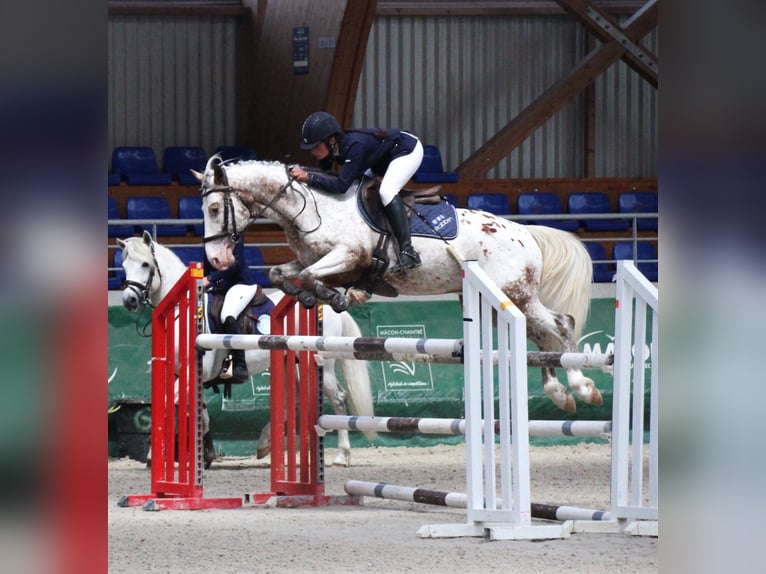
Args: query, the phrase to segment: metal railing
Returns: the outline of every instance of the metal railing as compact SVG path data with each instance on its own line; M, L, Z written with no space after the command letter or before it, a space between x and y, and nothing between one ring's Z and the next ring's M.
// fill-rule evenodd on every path
M608 213L604 214L566 214L506 215L502 217L519 223L564 220L575 220L579 221L603 219L610 220L631 220L630 236L611 234L607 231L592 231L589 236L579 236L583 242L612 243L629 241L633 243L634 262L637 266L641 263L658 263L658 259L643 259L638 257L638 244L642 242L657 242L659 238L657 232L652 233L645 231L639 236L638 221L648 219L658 220L658 213L641 213L625 214ZM187 247L194 244L186 242L182 243L173 240L173 236L157 237L157 227L161 225L199 225L203 223L203 219L188 219L175 218L162 220L150 219L109 219L107 223L111 226L127 226L132 227L147 226L151 228L152 237L167 247ZM252 246L260 248L289 247L287 242L246 242L245 246ZM264 225L274 225L274 221L264 218L259 218L253 222L249 229L253 232L253 226ZM617 264L614 258L592 260L594 264ZM261 269L267 274L273 265L250 266L255 270ZM108 249L113 250L119 248L111 237ZM109 266L108 271L118 271L117 267ZM201 237L198 245L202 245Z

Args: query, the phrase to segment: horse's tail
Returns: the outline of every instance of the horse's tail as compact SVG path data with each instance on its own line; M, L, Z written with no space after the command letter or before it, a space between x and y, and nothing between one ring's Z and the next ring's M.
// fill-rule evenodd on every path
M354 416L374 416L374 410L370 378L366 361L339 359L341 369L348 391L348 396L349 409ZM342 324L342 336L347 337L362 337L361 331L357 323L348 312L342 312L340 316ZM363 433L369 441L377 440L377 431L367 431Z
M589 312L593 268L591 258L583 243L573 234L559 229L546 226L528 225L528 229L541 249L543 261L539 293L540 300L547 307L555 312L571 314L575 322L575 340L579 340Z

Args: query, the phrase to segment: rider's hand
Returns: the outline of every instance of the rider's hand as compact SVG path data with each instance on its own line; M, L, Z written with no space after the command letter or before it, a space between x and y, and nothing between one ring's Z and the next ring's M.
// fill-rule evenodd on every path
M291 170L291 174L297 181L304 182L308 181L308 173L304 170L298 167L292 167Z

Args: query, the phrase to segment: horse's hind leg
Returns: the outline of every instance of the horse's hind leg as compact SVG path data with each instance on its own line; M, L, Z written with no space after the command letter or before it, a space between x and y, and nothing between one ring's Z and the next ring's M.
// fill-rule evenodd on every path
M534 313L527 311L528 335L537 345L541 351L566 352L577 352L577 346L574 336L574 324L571 315L552 313L540 304L535 309ZM542 371L543 379L543 388L546 395L550 397L556 406L568 412L575 412L576 408L572 395L567 393L566 389L558 380L555 367L544 367ZM593 380L584 376L580 369L567 369L567 380L569 388L574 392L577 397L587 404L598 406L603 403L603 399Z
M322 392L329 399L334 413L338 415L347 415L346 400L346 393L341 387L334 370L335 360L323 360L323 371ZM337 430L338 442L338 453L333 461L333 465L346 467L350 466L350 442L348 430ZM317 354L317 362L321 360Z

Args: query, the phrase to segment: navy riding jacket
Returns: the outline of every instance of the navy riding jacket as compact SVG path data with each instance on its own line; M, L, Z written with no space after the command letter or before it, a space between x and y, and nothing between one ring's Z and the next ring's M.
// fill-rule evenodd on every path
M204 263L204 274L209 277L210 284L207 289L208 293L221 294L226 293L233 285L240 284L255 284L256 280L255 276L251 269L246 265L244 258L244 239L240 238L238 242L234 244L233 253L235 260L226 270L218 270L213 267L205 256Z
M418 140L412 135L397 129L385 130L385 138L381 140L376 134L378 130L370 129L345 131L338 144L339 155L325 158L319 162L319 167L327 173L317 172L310 172L308 183L312 186L333 193L345 193L354 181L359 178L369 169L377 176L383 176L392 160L412 152ZM339 173L329 173L334 163L342 166Z

